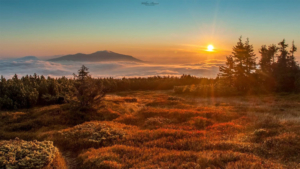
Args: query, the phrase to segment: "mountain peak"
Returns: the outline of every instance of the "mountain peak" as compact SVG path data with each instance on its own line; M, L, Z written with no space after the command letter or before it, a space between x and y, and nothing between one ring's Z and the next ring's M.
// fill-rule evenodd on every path
M92 62L111 61L128 61L141 62L141 60L135 58L129 55L125 55L117 53L108 50L104 50L102 51L98 51L94 53L88 54L84 54L80 53L76 54L63 56L58 58L51 59L48 61L61 61L65 60L66 61L81 61Z
M17 58L17 60L38 60L38 58L34 56L24 56L26 57Z
M114 53L114 52L107 50L101 50L103 51L98 51L95 53L101 52L110 53Z

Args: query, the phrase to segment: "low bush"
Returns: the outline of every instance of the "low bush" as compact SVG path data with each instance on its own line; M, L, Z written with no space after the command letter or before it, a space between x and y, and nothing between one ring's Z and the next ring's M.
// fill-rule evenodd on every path
M124 101L127 102L136 102L139 101L135 98L124 98Z
M168 142L172 144L178 140L185 139L199 138L203 138L204 137L206 133L203 131L187 131L181 130L167 129L163 129L159 128L161 129L151 130L136 130L135 132L131 132L127 135L126 139L124 139L122 143L126 145L143 147L148 142L153 142L153 144L148 144L149 146L154 145L159 145L155 142L160 142L161 144L159 147L166 145L168 143L165 143L158 140L162 139L166 139L167 141Z
M111 145L119 141L124 138L127 134L127 130L131 130L135 128L133 127L118 123L103 121L104 122L94 121L92 122L88 122L66 129L59 131L54 135L54 139L56 140L58 144L64 148L69 149L67 148L79 150L82 148L88 148L94 146L104 146Z
M262 128L266 129L275 128L277 129L282 126L279 120L275 118L276 117L269 115L265 115L267 116L262 117L255 123L255 127L258 128Z
M120 115L121 117L121 114L108 108L109 109L102 109L98 111L98 114L103 116L103 119L107 121L110 121L115 119L119 117Z
M4 168L17 169L22 168L39 169L44 168L51 169L58 168L58 167L62 168L66 167L64 162L59 154L58 149L54 147L52 141L45 141L41 142L35 141L27 141L19 140L17 137L15 140L3 141L0 142L0 168ZM51 163L55 162L55 164ZM59 164L60 166L56 166Z
M202 117L196 117L192 119L193 122L192 122L194 126L198 129L204 129L209 126L213 125L214 123L213 121Z
M275 129L258 129L256 130L252 133L253 134L249 136L250 140L250 141L255 142L257 143L262 142L268 137L274 136L279 134L279 131Z
M266 156L268 157L280 159L284 161L291 161L299 163L300 161L300 136L294 133L284 133L274 137L270 137L265 140L262 145L262 149L264 150Z
M158 148L142 148L119 145L97 149L92 149L79 155L79 157L82 168L105 168L110 169L141 168L150 168L173 169L188 169L193 168L197 169L206 168L219 168L230 169L234 166L243 166L243 168L250 169L259 167L260 168L284 168L279 164L275 164L269 161L261 159L255 156L246 154L232 152L230 151L225 152L221 151L204 151L200 153L195 152L191 151L180 151L170 150Z
M135 116L131 114L127 114L123 115L120 117L114 120L115 121L119 123L122 123L128 125L137 125L141 123L141 122L138 117Z
M169 119L161 117L151 117L147 119L146 120L143 127L146 128L150 129L154 129L162 127L162 126L171 122Z
M209 126L206 128L207 130L216 131L223 133L234 133L240 131L241 131L242 127L242 126L234 124L235 123L229 122L227 123L221 123L215 124L211 126Z

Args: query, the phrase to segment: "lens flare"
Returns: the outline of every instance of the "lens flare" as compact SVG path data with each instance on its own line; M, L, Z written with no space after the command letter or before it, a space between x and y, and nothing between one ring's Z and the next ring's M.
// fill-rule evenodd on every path
M207 50L208 51L213 51L214 49L213 45L208 45Z

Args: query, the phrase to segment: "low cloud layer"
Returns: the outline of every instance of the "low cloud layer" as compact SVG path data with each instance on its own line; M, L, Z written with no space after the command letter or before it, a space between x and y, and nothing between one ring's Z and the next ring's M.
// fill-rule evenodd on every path
M77 71L83 63L87 68L88 66L90 72L93 77L112 77L116 78L129 77L140 77L157 76L155 75L164 76L179 76L183 74L189 74L200 77L210 77L214 78L217 74L220 66L225 61L215 60L208 60L202 63L190 64L174 64L170 65L162 64L142 63L130 62L99 62L95 63L85 62L86 63L78 62L62 62L58 63L34 59L22 60L14 59L16 60L0 60L0 74L7 78L11 78L15 74L21 76L28 75L36 73L39 75L58 77L64 76L68 77L72 77L72 74L77 72Z

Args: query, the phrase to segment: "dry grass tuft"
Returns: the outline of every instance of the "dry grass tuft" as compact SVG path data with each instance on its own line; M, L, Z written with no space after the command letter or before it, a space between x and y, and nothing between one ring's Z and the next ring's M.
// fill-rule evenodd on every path
M124 138L127 134L128 130L132 130L135 128L133 127L124 125L119 123L103 121L104 122L94 121L92 122L87 122L80 125L75 126L71 128L65 129L58 132L54 135L54 140L59 143L57 144L63 145L67 145L62 148L68 149L72 149L75 148L78 150L95 146L97 147L102 146L112 145L118 142Z

